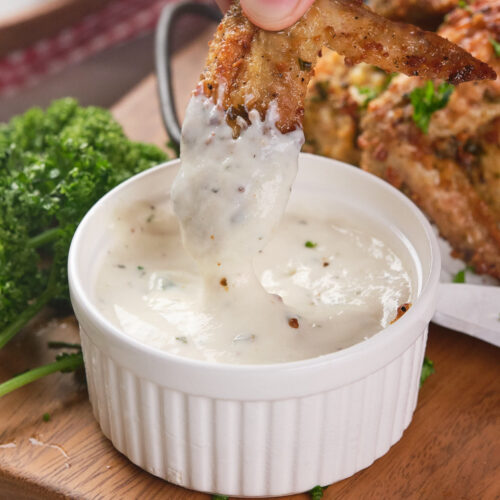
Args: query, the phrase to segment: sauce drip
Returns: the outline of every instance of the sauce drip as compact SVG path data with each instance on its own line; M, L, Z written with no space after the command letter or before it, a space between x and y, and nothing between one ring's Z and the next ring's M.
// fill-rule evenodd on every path
M250 126L241 118L239 137L235 139L222 110L202 94L194 94L190 101L183 126L181 149L181 168L171 190L174 211L180 223L184 247L196 261L203 281L202 299L205 312L220 321L220 329L231 327L237 335L241 332L257 335L256 314L267 317L267 329L278 330L299 327L290 324L289 318L293 316L279 296L269 294L264 290L253 269L253 260L269 241L284 213L298 168L298 155L304 140L302 129L284 135L274 126L279 116L275 105L271 106L263 122L255 109L249 113ZM234 316L230 322L226 316L229 309Z

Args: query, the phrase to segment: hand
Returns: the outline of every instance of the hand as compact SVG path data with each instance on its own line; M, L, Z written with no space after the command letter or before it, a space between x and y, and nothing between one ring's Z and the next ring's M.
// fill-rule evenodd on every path
M242 9L251 22L263 29L273 31L278 31L288 27L295 23L308 9L315 0L240 0ZM215 0L223 12L231 5L231 0Z

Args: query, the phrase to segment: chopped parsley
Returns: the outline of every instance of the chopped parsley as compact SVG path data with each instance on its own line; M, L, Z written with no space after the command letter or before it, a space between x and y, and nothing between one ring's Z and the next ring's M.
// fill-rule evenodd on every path
M221 495L215 494L216 495L212 495L212 500L229 500L229 497L225 495Z
M51 419L51 417L49 413L44 413L42 417L42 420L45 422L49 422Z
M420 380L420 386L421 388L427 378L435 372L433 360L432 362L426 355L423 362Z
M453 278L453 283L466 283L466 272L472 272L474 271L472 267L468 266L457 272Z
M304 71L310 70L312 67L312 63L307 61L305 61L300 58L298 58L298 63L301 70Z
M178 336L180 337L176 337L176 340L182 343L187 344L188 342L186 337L184 336Z
M500 58L500 43L495 40L496 39L490 38L490 42L493 47L495 55L496 58Z
M324 490L328 487L326 486L324 487L317 485L309 491L310 498L313 500L319 500L323 498L324 492Z
M305 247L310 248L315 248L317 245L317 243L310 241L306 241L305 243Z
M371 101L377 97L387 89L394 77L398 75L398 73L387 73L384 81L381 86L375 87L357 87L359 94L365 97L364 101L360 104L361 109L366 109L370 101Z
M432 80L428 80L424 86L415 88L410 94L410 100L413 107L413 120L418 127L425 133L427 133L431 117L434 112L444 108L447 105L454 88L450 83L443 82L436 89Z
M380 91L374 88L368 87L358 87L358 91L360 95L364 96L364 99L360 106L364 109L368 106L369 102L376 98L380 93Z

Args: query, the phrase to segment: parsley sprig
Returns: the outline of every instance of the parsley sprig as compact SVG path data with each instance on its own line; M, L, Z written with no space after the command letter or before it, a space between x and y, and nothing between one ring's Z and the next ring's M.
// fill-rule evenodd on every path
M410 101L413 107L413 120L418 127L425 133L427 133L431 118L433 113L443 108L447 105L454 88L450 83L443 82L436 89L431 79L422 87L416 87L410 94Z
M0 385L0 398L5 395L17 389L33 382L50 374L59 372L66 373L72 372L83 366L83 356L81 351L73 353L63 353L58 355L55 362L30 370L16 376L1 384Z

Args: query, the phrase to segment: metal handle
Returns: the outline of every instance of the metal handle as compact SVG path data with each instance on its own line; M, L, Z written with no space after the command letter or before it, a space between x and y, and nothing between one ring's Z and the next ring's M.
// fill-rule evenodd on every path
M181 128L176 109L172 81L172 72L171 65L173 38L173 27L175 22L180 18L186 15L193 14L218 22L222 19L222 14L217 7L201 3L187 1L178 3L170 4L164 7L161 14L156 31L155 50L156 67L158 83L158 90L162 117L164 125L168 135L174 144L179 147L181 139Z

